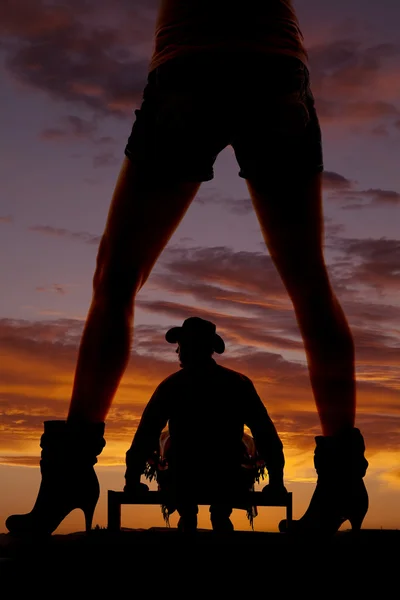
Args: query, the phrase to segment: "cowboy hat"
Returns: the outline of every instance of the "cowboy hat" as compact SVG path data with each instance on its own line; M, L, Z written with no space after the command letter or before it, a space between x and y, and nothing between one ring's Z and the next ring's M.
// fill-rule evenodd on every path
M184 321L182 326L169 329L164 337L168 343L177 343L184 339L192 339L195 341L210 343L214 351L219 354L223 353L225 349L225 344L223 340L216 332L216 324L198 317L189 317Z

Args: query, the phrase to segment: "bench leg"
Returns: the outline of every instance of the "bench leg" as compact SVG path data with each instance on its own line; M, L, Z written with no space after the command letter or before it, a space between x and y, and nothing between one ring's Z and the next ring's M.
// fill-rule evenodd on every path
M113 496L109 494L108 497L107 518L108 522L107 523L107 527L108 531L115 532L119 532L121 528L121 505L118 499L114 498Z

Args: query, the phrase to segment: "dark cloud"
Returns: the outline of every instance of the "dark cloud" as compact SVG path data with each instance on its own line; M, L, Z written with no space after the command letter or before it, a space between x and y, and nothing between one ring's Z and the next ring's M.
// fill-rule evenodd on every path
M208 207L209 205L222 207L223 208L234 214L241 215L246 215L254 212L254 210L250 197L237 199L225 196L216 190L208 190L207 193L200 192L196 199L196 203Z
M338 247L345 251L347 255L352 257L355 262L354 268L351 274L353 281L357 281L358 285L366 285L373 289L388 290L400 289L400 241L390 239L382 238L380 239L344 239L338 240Z
M343 202L342 208L347 209L355 209L379 205L395 206L400 203L400 193L396 191L377 188L363 189L356 189L356 182L349 179L335 172L325 171L323 175L323 184L324 188L328 193L328 199Z
M236 253L227 248L208 248L210 249L167 250L163 259L163 272L157 273L153 281L160 291L193 298L193 302L186 305L165 301L151 302L138 300L143 309L172 316L179 321L189 314L196 314L200 305L202 317L211 319L215 318L231 343L254 347L273 348L281 351L288 350L301 352L303 348L291 303L269 256L256 253ZM383 299L375 303L369 299L366 290L384 295L399 287L400 271L399 241L393 240L358 240L333 238L332 247L340 254L329 266L335 290L339 295L347 316L354 330L357 353L360 361L367 364L394 365L398 359L399 336L395 324L400 322L400 308L391 305ZM241 316L229 316L232 311L240 310Z
M192 296L197 306L205 304L210 307L210 311L219 315L233 309L248 317L246 332L237 329L236 336L242 339L241 344L246 339L251 343L268 345L267 339L273 348L299 349L300 343L298 339L297 328L290 302L281 280L271 259L267 252L235 252L226 246L213 248L170 248L165 251L161 263L152 276L152 280L159 290L180 295ZM238 323L244 322L237 318ZM231 331L236 331L232 326Z
M340 40L330 41L324 44L317 45L313 46L308 49L309 58L313 72L313 77L315 81L319 80L327 74L338 69L342 68L350 62L355 60L360 47L360 43L354 40L346 39Z
M352 39L340 39L309 48L310 66L312 77L312 85L319 115L323 121L357 123L376 123L377 132L384 131L384 124L398 120L400 112L395 91L395 81L397 80L398 62L400 55L400 44L382 43L369 46L354 38ZM381 81L392 81L393 85L382 86Z
M212 313L234 309L261 320L265 329L252 331L251 343L268 340L273 348L295 349L301 346L291 303L279 275L267 251L259 252L235 252L226 246L205 248L169 246L165 251L151 276L153 284L160 290L183 296L191 296L198 305L208 305ZM344 228L328 221L326 227L326 246L336 254L329 264L330 274L336 291L345 302L355 302L355 308L351 307L352 314L360 314L367 319L368 313L363 307L372 308L364 296L361 300L353 284L366 287L374 292L387 293L399 287L400 246L398 240L382 239L355 239L339 237ZM46 226L35 226L30 229L36 232L91 244L97 246L101 237L84 232L74 232L61 228ZM376 201L392 201L392 192L370 189L369 193ZM338 193L347 180L336 174L327 173L332 182L331 187ZM386 308L382 311L378 305L374 319L378 320L380 312L386 320L391 313Z
M13 223L13 217L10 215L6 215L8 216L0 216L0 223L9 224Z
M59 127L45 128L40 134L41 139L48 140L54 140L76 138L80 139L85 138L92 139L93 136L97 129L97 122L87 120L75 115L68 115L61 119L61 124Z
M343 223L339 223L335 221L327 216L325 216L324 231L325 229L325 239L331 239L336 240L338 236L342 235L346 231L346 227Z
M19 452L31 441L40 436L44 420L64 419L68 408L70 389L69 385L64 386L60 395L61 381L72 380L83 323L75 320L59 319L60 320L34 322L11 320L0 320L0 353L8 359L2 363L2 389L0 393L0 426L2 433L0 444L0 452L5 449ZM171 373L179 369L174 347L165 341L165 327L139 326L135 329L135 348L121 387L122 398L116 400L107 420L108 439L129 441L137 425L145 403L150 397L158 383ZM307 385L304 368L284 360L278 355L266 352L258 354L244 347L243 363L237 353L224 362L233 368L244 368L249 361L252 365L251 374L258 380L257 370L262 368L262 378L257 385L261 394L265 393L265 377L270 381L271 388L281 386L283 381L294 386L297 398L301 384L299 373ZM268 404L273 405L272 398Z
M343 121L346 124L352 124L356 123L367 124L388 118L393 118L400 115L400 111L394 104L377 100L375 101L341 102L334 100L327 100L317 96L316 101L318 115L322 121L337 122Z
M68 137L68 133L64 130L60 128L54 127L50 127L52 128L46 128L41 131L39 137L44 140L52 141L62 139Z
M193 280L197 283L215 284L222 290L226 289L226 292L243 289L250 293L256 291L270 301L274 298L281 299L285 294L284 288L270 256L266 252L252 252L244 251L236 252L225 246L218 247L181 249L171 247L167 249L163 256L162 264L174 278L174 282Z
M44 286L40 286L36 287L36 291L41 292L50 292L55 293L61 295L65 295L66 291L65 287L59 284L53 284L52 286L48 287Z
M356 320L358 315L363 321L367 319L372 327L376 323L382 326L381 320L386 321L386 327L393 328L400 318L400 313L396 305L396 294L400 284L400 243L397 239L380 238L362 239L344 238L332 236L328 239L327 247L335 254L329 264L329 271L335 288L346 305L346 313L351 313L351 318Z
M357 424L363 433L367 450L367 457L385 450L389 452L400 452L399 420L397 416L391 415L362 413L357 417Z
M0 339L5 343L10 343L16 348L20 342L27 345L26 348L31 349L37 343L43 343L42 349L58 344L76 347L81 335L83 326L83 322L73 319L63 319L47 321L29 321L14 319L0 319Z
M236 252L225 246L205 248L167 248L153 276L153 280L160 290L168 290L180 295L185 293L193 296L197 304L205 302L212 306L212 310L219 309L223 312L229 306L266 318L274 319L275 326L292 329L294 323L288 315L291 311L291 304L288 299L286 291L270 256L265 252ZM354 298L354 282L370 286L371 290L376 289L377 282L383 289L388 289L397 284L400 261L399 250L399 241L387 239L362 239L342 238L334 235L337 230L333 227L330 239L330 247L338 255L329 262L330 273L335 277L335 290L342 284L343 292L350 283L348 298ZM373 307L364 295L361 300L357 295L358 310L363 314L363 307ZM392 313L384 309L383 314L389 317Z
M128 5L124 1L98 3L84 2L80 5L71 1L48 3L43 0L18 0L14 3L8 2L2 4L0 15L0 32L6 52L6 67L13 77L33 87L47 92L52 98L90 107L97 113L118 116L129 116L140 101L147 74L155 16L152 5L137 1Z
M350 190L353 186L353 182L347 178L335 172L328 171L324 171L323 176L323 185L326 190Z
M113 1L105 0L100 4L93 1L79 3L74 0L56 1L49 3L44 0L17 0L3 3L0 12L0 33L3 47L6 53L6 67L14 78L47 93L53 98L89 107L99 114L129 117L140 102L147 75L149 60L151 53L158 0ZM382 120L399 121L400 112L394 92L397 79L395 64L400 54L399 45L390 43L364 44L359 40L348 37L308 48L312 75L312 84L321 119L326 121L358 123L374 123L379 133ZM393 79L392 93L389 85L383 86L379 84L384 77ZM53 127L43 135L57 137L59 128ZM234 207L240 212L249 210L247 205L239 202Z
M352 210L379 205L397 205L400 201L400 193L393 190L377 189L372 188L368 189L357 189L357 182L348 178L341 174L326 170L323 174L323 189L328 193L328 199L343 203L341 208L348 210ZM196 199L197 204L207 207L210 206L223 208L234 214L243 215L252 214L254 210L250 197L237 199L225 196L218 191L214 190L208 190L199 195Z
M366 456L369 461L377 452L400 452L399 420L397 410L391 415L385 415L378 412L368 412L363 410L359 404L356 425L362 431L366 447ZM320 424L316 413L309 411L298 411L294 409L288 414L283 411L274 414L274 421L286 447L290 446L304 452L312 452L315 448L315 436L321 435Z
M108 420L108 439L129 443L146 402L160 381L178 368L174 346L165 342L166 328L179 324L188 316L195 314L214 321L227 344L227 352L217 359L222 364L246 373L251 377L285 441L298 449L310 449L320 428L304 358L303 348L290 303L268 256L255 253L235 253L226 248L194 249L185 250L168 248L154 280L160 292L195 298L185 303L137 299L137 306L154 317L169 321L167 325L138 325L135 329L132 356L120 388L121 395L113 404ZM43 419L65 418L71 389L68 384L60 388L61 382L72 381L83 325L82 321L59 319L33 322L12 320L0 320L0 353L3 357L0 401L1 453L12 450L18 458L13 463L25 464L26 444L41 435ZM382 448L391 449L395 446L394 425L400 406L398 392L400 381L398 362L399 336L392 324L400 321L400 307L369 303L365 297L351 299L350 295L343 304L355 337L358 380L359 421L365 423L365 431L372 449L378 445ZM355 259L354 267L371 274L388 269L386 276L395 276L390 267L394 268L399 243L389 240L341 240L341 252ZM285 351L293 352L301 360L288 360L281 355ZM66 236L65 230L55 230L55 235ZM373 415L377 415L377 425L373 426ZM382 413L388 414L387 418L379 420ZM372 285L366 276L365 285Z
M347 103L347 115L355 120L365 121L378 120L381 118L390 117L395 117L400 114L399 109L392 103L377 100L371 102L361 101Z
M102 136L94 141L99 145L104 145L115 144L117 141L114 137L110 136Z
M216 322L219 330L226 342L235 351L248 353L250 348L273 348L282 351L286 350L302 352L303 348L292 313L287 316L277 310L265 310L252 303L248 307L248 314L240 317L228 315L222 312L223 309L235 309L235 303L228 298L218 306L221 312L217 312L211 308L194 307L188 304L164 301L137 300L137 306L150 313L159 314L175 319L175 325L190 316L198 316ZM202 295L202 302L207 304L211 307L215 304L214 297ZM192 295L198 300L198 296L192 290L185 293ZM291 334L295 339L290 338Z
M2 433L0 441L0 451L20 450L34 439L37 444L45 420L64 419L67 413L78 349L84 322L71 319L46 320L33 322L18 320L1 319L0 324L0 353L2 357L0 399L0 429ZM154 354L149 357L134 351L125 377L120 387L122 398L117 398L109 415L107 426L110 436L117 440L119 436L131 438L140 418L144 404L150 397L159 381L164 378L177 368L176 361L166 360ZM149 329L138 326L135 332L137 340L146 339L149 333ZM165 349L171 351L171 346Z
M362 43L360 39L346 39L331 40L326 43L310 47L308 51L314 84L320 90L328 81L335 87L343 88L347 91L363 88L367 85L373 84L377 73L384 65L386 59L400 56L400 45L391 43L377 44L370 46Z
M88 185L93 186L97 185L101 182L100 178L89 177L85 177L84 179L83 177L83 182Z
M400 203L400 193L392 190L372 189L361 191L357 193L360 195L371 197L371 204L381 204L396 205Z
M93 157L93 164L94 168L98 168L110 166L114 166L120 163L122 159L118 159L115 154L111 151L106 151L98 154Z
M307 386L308 375L303 365L294 370L293 363L287 369L287 362L280 356L280 352L293 351L304 359L303 345L293 315L287 318L287 327L281 326L280 330L274 329L274 315L266 313L263 319L255 307L253 314L249 308L249 316L238 317L204 308L194 308L189 304L160 301L138 301L136 305L146 312L171 318L170 326L178 325L189 316L198 316L215 322L226 343L228 352L222 359L229 361L232 354L236 365L245 363L247 371L259 373L257 356L264 365L264 371L267 365L274 361L275 379L277 379L277 364L282 367L282 377L287 384L291 380L302 389ZM357 362L362 369L375 365L374 377L379 379L385 369L394 369L399 378L398 359L400 347L399 335L390 331L392 324L400 320L400 308L370 303L364 304L345 300L342 304L352 329L356 350ZM149 341L145 348L147 354L162 350L154 345L154 341ZM390 388L390 380L386 372L383 385ZM267 352L267 348L279 352ZM279 311L275 319L279 321ZM227 304L226 310L233 307Z
M346 211L355 211L362 210L365 208L366 204L362 202L357 202L359 203L347 203L347 204L342 206L342 209Z
M389 134L389 132L386 126L382 125L378 125L371 130L371 132L374 136L381 137L387 137Z
M87 232L75 232L68 230L64 228L56 228L51 226L45 225L38 225L29 227L30 231L36 232L44 235L69 239L83 242L90 245L98 245L100 241L100 236L94 235Z

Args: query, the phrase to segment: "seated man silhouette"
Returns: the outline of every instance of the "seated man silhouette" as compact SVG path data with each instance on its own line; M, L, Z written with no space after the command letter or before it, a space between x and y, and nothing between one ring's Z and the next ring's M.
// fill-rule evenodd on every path
M168 515L176 509L180 517L177 527L184 532L196 531L198 508L195 497L206 494L219 500L210 506L212 530L222 532L234 530L230 518L233 508L247 508L243 506L232 506L232 499L251 489L266 468L270 482L262 490L279 500L286 491L283 478L284 462L283 446L275 427L251 380L243 374L217 364L213 357L214 352L221 355L225 349L224 341L216 332L216 326L209 321L196 317L190 317L179 327L174 327L166 333L166 341L177 346L181 369L169 376L159 384L144 411L130 448L126 454L125 491L134 492L149 488L139 481L143 472L157 477L159 489L169 491L174 497L174 505L163 507ZM245 425L251 432L251 437L244 432Z

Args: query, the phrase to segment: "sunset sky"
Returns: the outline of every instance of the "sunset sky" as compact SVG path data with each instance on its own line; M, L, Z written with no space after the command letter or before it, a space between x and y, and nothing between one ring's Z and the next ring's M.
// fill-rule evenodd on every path
M0 533L6 531L4 520L10 513L30 511L39 488L39 442L45 420L65 418L69 404L79 341L90 300L96 253L125 146L147 76L158 0L2 0L0 7L0 285ZM357 365L357 425L364 435L370 466L365 479L371 504L363 527L400 528L400 45L399 41L400 5L392 0L299 0L295 2L310 58L311 80L323 132L325 162L324 191L326 230L326 256L332 281L354 333ZM217 159L214 180L205 183L137 299L132 357L106 422L106 446L96 467L102 492L93 523L106 526L106 489L123 489L124 459L142 411L159 381L178 368L174 347L164 342L165 331L193 314L214 321L226 344L226 352L218 361L251 377L284 442L286 459L285 483L293 495L294 518L301 516L312 494L316 477L312 461L315 435L321 432L308 377L303 348L291 305L263 243L258 224L231 148L227 148ZM125 507L122 525L129 527L163 526L160 507ZM254 529L276 532L284 509L260 509ZM77 510L56 530L63 533L83 529L83 516ZM233 520L237 527L249 528L244 512L235 513ZM207 507L200 511L200 526L209 527Z

